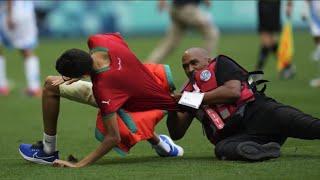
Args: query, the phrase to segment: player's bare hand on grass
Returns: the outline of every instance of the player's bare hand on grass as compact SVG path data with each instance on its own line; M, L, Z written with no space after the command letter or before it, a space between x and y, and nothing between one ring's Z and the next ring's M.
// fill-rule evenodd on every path
M74 168L78 168L81 167L77 165L77 163L70 162L68 161L60 160L56 160L53 162L53 166L56 167L65 167Z
M74 156L70 154L67 159L68 159L68 161L60 160L56 160L53 162L53 166L56 167L69 167L73 168L77 168L81 167L77 165L78 159L74 157Z

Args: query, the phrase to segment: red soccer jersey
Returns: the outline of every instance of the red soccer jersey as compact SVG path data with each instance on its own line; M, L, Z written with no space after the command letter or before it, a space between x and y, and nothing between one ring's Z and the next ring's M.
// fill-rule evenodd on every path
M88 41L88 46L91 51L104 48L109 53L110 65L108 69L103 69L91 75L93 86L93 92L97 103L101 111L103 116L105 116L111 113L116 112L120 107L132 112L155 109L176 110L177 106L174 100L167 91L162 88L155 80L148 69L147 70L130 49L126 43L118 33L114 33L110 34L99 34L91 36Z

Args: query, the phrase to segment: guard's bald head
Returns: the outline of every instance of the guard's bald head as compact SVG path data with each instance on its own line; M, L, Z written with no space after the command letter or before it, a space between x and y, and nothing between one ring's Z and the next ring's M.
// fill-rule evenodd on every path
M188 77L190 77L195 70L200 70L206 67L209 63L211 59L207 50L204 49L199 47L193 47L188 49L184 52L184 53L182 57L182 65Z
M198 47L194 47L187 49L184 53L183 58L182 56L182 60L191 56L194 57L196 57L202 60L207 60L209 58L209 54L208 51L202 48Z

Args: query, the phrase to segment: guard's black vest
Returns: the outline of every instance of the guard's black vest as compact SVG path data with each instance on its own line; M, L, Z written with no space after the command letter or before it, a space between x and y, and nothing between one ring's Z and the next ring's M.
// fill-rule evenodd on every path
M255 99L253 90L254 92L256 89L255 84L257 81L255 79L250 82L246 81L241 82L241 95L239 99L235 103L231 104L221 104L205 106L203 105L200 107L205 113L207 120L205 123L203 118L202 120L203 126L207 137L211 142L215 144L215 137L224 126L224 123L237 113L238 110L246 104L246 103ZM187 82L182 91L187 91L191 92L195 91L202 92L208 92L217 88L218 86L215 74L216 70L217 70L216 65L217 61L224 55L221 55L214 59L213 59L207 67L200 71L196 71L192 80ZM242 69L244 74L247 78L251 79L250 75L263 74L262 72L258 72L250 73L243 68L230 58L225 56L224 57L231 60Z

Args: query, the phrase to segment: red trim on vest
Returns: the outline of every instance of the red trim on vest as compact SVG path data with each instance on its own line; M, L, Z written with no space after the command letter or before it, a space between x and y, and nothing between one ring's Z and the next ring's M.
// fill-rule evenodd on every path
M237 102L233 104L224 104L213 106L211 105L210 107L217 111L222 119L226 120L232 116L240 107L249 101L250 101L254 99L254 94L246 82L242 82L241 86L241 95ZM195 72L195 81L196 85L200 88L201 92L207 92L217 88L218 87L215 75L216 67L216 59L214 59L208 66L208 67L200 71ZM184 89L184 91L192 91L194 90L193 85L189 82L188 82Z
M207 137L214 145L215 143L215 137L219 134L219 130L221 130L224 126L224 122L228 120L231 116L235 114L239 108L248 102L254 100L254 95L253 91L249 87L249 86L246 82L242 82L241 87L241 95L239 99L233 104L224 104L205 106L201 107L207 114L212 123L214 124L218 131L213 134L207 129L211 127L205 127L206 131ZM216 69L216 64L217 60L215 58L208 66L208 67L200 71L195 72L195 81L196 85L200 90L202 92L207 92L217 88L218 87L215 75ZM195 90L193 85L189 79L185 84L181 92L186 91L191 92ZM236 63L244 72L248 72Z

